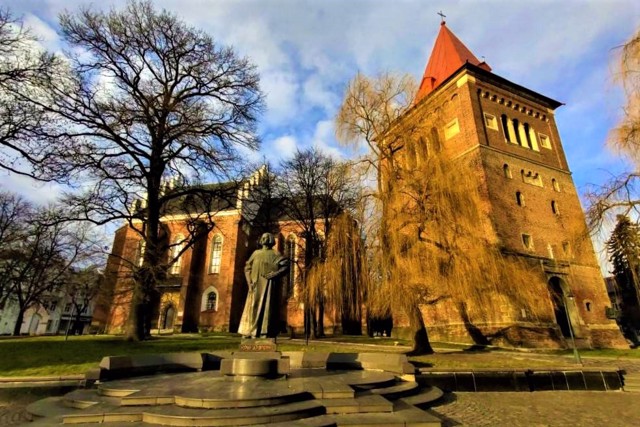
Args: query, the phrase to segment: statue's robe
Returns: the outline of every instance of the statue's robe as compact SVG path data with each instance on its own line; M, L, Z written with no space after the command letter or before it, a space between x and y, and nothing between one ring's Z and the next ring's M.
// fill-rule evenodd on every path
M262 248L254 252L245 265L245 275L249 289L238 332L244 336L258 337L263 336L273 337L277 335L279 328L279 320L280 290L278 286L278 278L288 271L288 260L280 255L277 251L269 248Z

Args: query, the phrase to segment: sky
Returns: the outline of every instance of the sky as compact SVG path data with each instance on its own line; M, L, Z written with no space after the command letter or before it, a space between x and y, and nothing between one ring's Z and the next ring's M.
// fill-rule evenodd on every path
M369 76L388 71L412 74L420 80L440 26L439 10L445 14L447 25L478 58L484 58L495 74L566 104L556 110L556 120L574 180L581 195L589 184L597 184L625 169L625 163L605 146L608 133L620 116L624 97L614 78L617 47L624 43L640 25L640 2L636 0L532 0L522 1L500 0L473 1L367 0L156 0L156 6L174 12L184 21L209 33L219 44L233 45L239 55L247 56L258 66L262 89L266 95L267 110L260 120L261 151L253 154L254 160L265 158L274 162L292 155L295 149L314 145L331 154L344 157L350 156L335 142L333 121L347 83L359 71ZM82 6L104 9L122 6L125 1L105 0L98 2L67 0L0 0L0 5L23 19L49 49L58 50L63 44L57 33L57 15L64 10L72 12ZM33 184L25 179L0 172L1 186L21 193L32 200L45 201L54 199L60 189L54 185Z

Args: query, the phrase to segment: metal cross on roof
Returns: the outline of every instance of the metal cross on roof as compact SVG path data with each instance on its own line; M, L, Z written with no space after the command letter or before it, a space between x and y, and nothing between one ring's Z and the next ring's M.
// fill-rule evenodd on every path
M442 21L440 22L444 22L444 17L445 19L446 15L444 15L442 11L440 11L437 13L440 17L441 15L441 19Z

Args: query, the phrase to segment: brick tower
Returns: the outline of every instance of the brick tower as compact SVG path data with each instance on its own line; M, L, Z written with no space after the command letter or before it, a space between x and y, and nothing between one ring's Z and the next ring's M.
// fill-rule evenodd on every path
M487 336L498 330L508 331L502 337L504 344L538 346L564 346L572 331L579 346L617 347L626 345L615 322L606 317L606 308L610 304L591 242L587 237L584 216L565 156L555 120L554 111L561 103L496 75L486 63L479 59L442 23L413 106L402 119L423 121L432 132L426 144L436 143L455 158L468 159L480 166L478 175L486 224L482 224L491 242L499 246L505 254L524 260L539 275L541 288L549 294L546 320L532 320L525 310L514 307L505 310L499 320L473 323ZM424 310L425 321L433 340L470 341L467 321L456 309L444 303ZM412 151L429 150L429 147L411 147Z

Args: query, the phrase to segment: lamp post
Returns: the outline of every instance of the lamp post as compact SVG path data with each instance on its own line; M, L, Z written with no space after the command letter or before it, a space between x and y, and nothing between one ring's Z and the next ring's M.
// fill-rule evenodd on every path
M568 300L571 300L573 302L574 298L573 295L566 295L563 291L563 295L565 304L565 312L567 319L573 350L575 360L577 364L583 365L582 361L579 354L575 341L574 336L573 329L569 314Z

